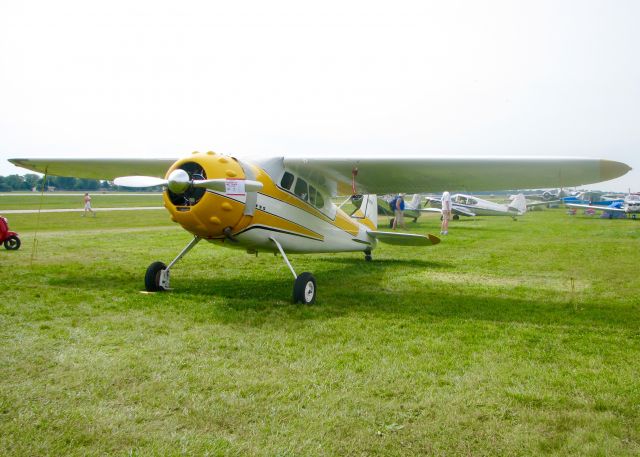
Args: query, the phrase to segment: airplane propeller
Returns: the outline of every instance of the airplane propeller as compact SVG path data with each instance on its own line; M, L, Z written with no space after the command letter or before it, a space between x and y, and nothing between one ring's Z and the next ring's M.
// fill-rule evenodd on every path
M171 192L178 194L182 194L191 188L203 188L222 192L226 191L228 182L232 181L244 183L244 188L246 192L253 192L261 190L263 186L261 182L252 180L240 179L242 180L214 179L191 179L187 171L180 169L176 169L171 172L166 180L161 178L146 176L131 176L119 177L114 180L114 184L118 186L139 188L142 187L167 186Z

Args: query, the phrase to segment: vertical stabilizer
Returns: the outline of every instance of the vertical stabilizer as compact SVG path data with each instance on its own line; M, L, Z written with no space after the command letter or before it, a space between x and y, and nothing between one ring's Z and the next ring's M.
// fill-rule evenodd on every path
M508 204L509 209L517 211L519 215L524 214L526 211L526 200L525 196L521 193L516 195L512 198L512 199L509 205Z
M378 223L378 217L377 196L373 194L362 195L362 202L360 208L353 213L351 217L355 219L374 230L377 229Z
M419 209L421 204L422 196L419 194L414 194L414 195L411 201L408 206L409 206L409 209Z

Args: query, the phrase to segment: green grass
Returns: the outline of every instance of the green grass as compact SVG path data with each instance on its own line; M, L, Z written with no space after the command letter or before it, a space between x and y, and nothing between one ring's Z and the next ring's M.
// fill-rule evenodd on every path
M0 194L0 214L2 214L2 210L25 209L48 209L71 208L82 209L84 205L83 199L84 193L78 193L74 195L70 195L66 192L62 192L66 195L61 195L54 193L45 193L44 196L40 193L24 194L16 195L12 193L4 193ZM136 194L132 195L125 193L114 193L90 192L92 199L92 206L96 208L123 207L163 206L162 196L157 193L151 193L147 195Z
M172 292L159 294L141 294L143 272L152 260L170 261L191 238L161 211L100 213L95 219L72 214L52 214L40 222L35 260L31 261L36 215L11 215L11 228L21 233L23 248L17 252L0 251L0 265L4 274L0 296L0 450L7 455L474 455L640 455L640 310L638 269L640 228L637 221L569 217L559 210L532 213L516 221L489 217L452 222L450 235L439 245L422 250L378 247L370 264L359 254L291 255L296 271L313 271L319 285L318 303L310 307L290 304L292 277L280 258L265 254L254 256L201 243L172 270ZM415 233L439 232L439 220L431 216L408 226Z

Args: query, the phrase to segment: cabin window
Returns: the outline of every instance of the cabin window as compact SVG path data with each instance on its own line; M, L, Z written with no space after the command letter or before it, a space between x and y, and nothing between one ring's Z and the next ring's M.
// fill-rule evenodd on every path
M323 208L324 206L324 200L321 193L318 192L316 196L315 206L318 208Z
M288 172L285 172L282 178L280 183L281 187L287 190L290 190L292 185L294 181L294 175Z
M309 202L310 204L315 206L316 202L316 197L317 193L316 189L312 186L310 184L309 189Z
M307 201L308 199L308 187L307 182L300 178L298 178L296 182L294 191L295 195L302 199L302 200Z
M468 204L471 205L477 205L477 201L475 199L469 198L467 201Z

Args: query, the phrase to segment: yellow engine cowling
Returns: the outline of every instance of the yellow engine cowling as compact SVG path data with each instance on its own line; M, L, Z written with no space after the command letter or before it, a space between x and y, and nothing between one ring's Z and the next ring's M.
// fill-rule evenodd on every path
M246 226L250 217L244 216L245 204L237 200L238 197L229 196L200 189L191 188L183 194L174 194L168 189L163 193L164 204L170 213L173 221L178 223L186 230L197 236L208 239L224 238ZM174 163L167 172L166 177L173 171L179 168L185 170L192 179L245 179L245 173L238 161L228 156L220 155L213 152L201 153L196 152L189 156L181 159Z

